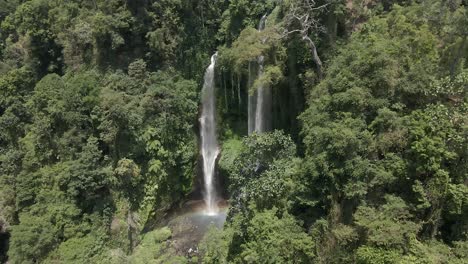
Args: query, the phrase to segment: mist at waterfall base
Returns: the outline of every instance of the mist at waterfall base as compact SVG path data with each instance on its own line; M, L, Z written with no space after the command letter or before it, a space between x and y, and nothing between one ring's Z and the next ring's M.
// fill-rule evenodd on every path
M173 234L172 239L174 243L173 245L178 253L194 252L193 250L198 250L198 244L212 225L222 229L227 216L228 202L221 197L221 192L217 190L216 173L216 161L220 153L220 149L217 138L216 131L216 105L215 68L217 56L217 52L211 57L211 61L205 72L203 86L201 92L201 113L199 118L200 130L200 144L201 166L203 177L202 192L203 200L199 200L198 198L186 201L181 207L175 208L168 213L158 225L161 226L169 226ZM248 135L254 132L261 133L271 130L271 112L272 96L270 87L261 85L255 89L254 94L249 96L248 107ZM259 56L256 61L249 63L249 86L251 86L254 80L262 76L264 69L264 56ZM261 19L258 30L263 31L265 27L267 16L265 15ZM256 72L250 75L252 69Z
M167 214L157 225L151 228L161 228L166 226L170 228L172 232L171 241L171 245L176 251L178 255L184 255L191 254L198 255L198 246L200 242L211 227L222 229L226 220L228 204L224 201L220 201L218 205L218 210L216 214L207 214L206 207L204 200L188 200L179 208L175 208L169 212Z
M216 160L219 154L220 150L217 139L216 130L216 103L215 76L215 66L218 53L212 55L210 64L205 71L203 87L201 93L201 100L202 108L201 115L199 119L200 125L200 137L201 141L200 148L200 153L202 157L203 183L203 190L202 192L205 205L205 213L210 216L216 216L219 212L218 203L219 199L215 181L216 169ZM260 133L271 130L271 115L272 97L271 88L261 84L256 90L254 94L249 96L248 109L248 135L254 131ZM260 78L264 72L264 56L259 56L256 61L257 71L255 78ZM268 15L264 15L260 20L258 28L260 32L265 29ZM250 63L249 68L249 85L251 85L253 80L250 74Z
M199 120L200 124L200 152L202 159L203 181L203 186L202 190L203 200L187 200L180 208L176 208L165 216L163 221L158 224L161 226L166 226L170 227L172 234L173 245L177 252L181 254L198 254L198 244L212 225L221 229L227 217L227 204L225 200L221 199L216 189L216 183L215 179L216 171L216 160L220 151L216 135L215 104L215 89L214 74L217 52L211 58L211 62L205 73L201 99L202 109Z
M216 135L216 130L215 113L216 109L215 104L215 90L214 73L217 54L216 52L211 58L211 63L206 70L204 78L204 84L202 90L202 111L200 119L200 137L201 139L200 152L202 156L203 164L203 174L204 186L203 195L206 207L206 213L209 215L216 215L219 209L217 203L218 200L215 182L215 170L216 162L219 152L219 148Z
M201 113L199 118L200 130L200 146L201 166L203 178L201 188L202 200L194 199L186 201L181 207L175 208L165 216L163 221L159 223L162 226L169 226L173 232L173 240L176 241L175 248L180 252L188 252L195 248L211 225L221 229L226 219L228 205L226 200L221 198L221 191L217 190L216 167L216 161L220 152L216 131L216 104L215 69L217 52L211 57L211 61L205 72L203 86L201 92ZM271 92L270 87L261 85L255 89L254 94L249 96L248 113L248 120L249 134L254 132L258 133L262 133L271 129L270 125L271 107ZM254 79L261 77L263 73L264 56L259 56L256 61L251 62L249 66L249 73L252 69L256 72L250 76L249 85L251 85ZM267 16L266 15L261 18L258 30L260 31L264 30Z

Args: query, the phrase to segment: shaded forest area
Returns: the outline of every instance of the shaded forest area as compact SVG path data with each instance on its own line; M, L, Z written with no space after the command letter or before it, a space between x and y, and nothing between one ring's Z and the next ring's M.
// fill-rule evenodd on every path
M0 263L161 263L434 263L463 264L468 258L468 1L461 0L30 0L0 0ZM183 203L196 190L199 176L198 121L203 73L215 51L219 53L215 71L218 138L222 147L218 167L231 206L223 230L212 228L200 244L200 256L180 256L170 245L171 230L167 227L147 230L166 211ZM261 85L272 90L272 132L247 135L248 97ZM264 73L258 77L253 62L264 56ZM267 15L265 30L257 30L260 19Z

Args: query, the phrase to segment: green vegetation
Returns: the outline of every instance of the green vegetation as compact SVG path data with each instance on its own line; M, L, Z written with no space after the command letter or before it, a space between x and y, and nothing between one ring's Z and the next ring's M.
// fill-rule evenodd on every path
M468 0L259 0L193 1L171 0L68 0L0 0L0 263L269 263L402 263L462 264L468 256ZM200 243L198 257L182 254L173 248L173 229L156 225L170 208L179 207L197 188L198 166L197 123L203 74L211 56L217 49L219 53L215 71L218 136L222 151L218 163L219 175L230 200L227 220L223 229L211 228ZM247 97L262 85L270 86L273 96L272 119L275 130L267 133L247 135ZM264 55L264 74L258 77L256 60ZM266 30L256 31L260 18L267 13Z

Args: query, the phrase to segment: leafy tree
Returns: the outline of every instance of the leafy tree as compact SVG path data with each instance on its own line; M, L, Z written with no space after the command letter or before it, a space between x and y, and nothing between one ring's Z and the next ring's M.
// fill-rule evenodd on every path
M163 226L166 213L192 197L197 170L197 116L202 78L210 56L219 49L215 74L218 132L222 150L218 164L219 173L230 197L230 210L223 230L210 229L200 246L202 262L210 263L465 263L468 237L467 138L467 89L468 83L467 0L432 1L382 0L261 1L101 0L57 1L35 0L0 0L0 262L19 263L197 263L197 258L187 259L172 247L176 242L169 229ZM247 98L260 86L271 87L273 126L277 131L245 137ZM266 28L261 31L256 27L263 16L267 17ZM258 57L264 57L263 74L258 74Z
M244 139L242 148L238 156L234 161L235 166L231 167L229 182L229 190L233 198L230 213L233 214L240 212L247 213L249 210L248 206L252 203L259 209L270 209L276 207L283 209L288 208L288 195L290 195L293 184L292 180L297 169L295 156L296 152L295 146L291 139L278 130L273 132L262 134L254 134Z
M203 255L203 263L211 264L212 263L227 263L227 259L229 251L229 243L232 238L232 229L226 228L222 230L219 229L214 226L210 226L209 230L208 230L203 239L200 243L200 250Z
M426 4L407 7L394 6L392 11L382 16L372 18L362 26L361 30L353 34L329 65L325 79L311 91L308 108L301 116L306 154L304 161L304 173L301 177L297 209L302 211L309 207L309 213L303 215L312 223L321 217L319 212L324 209L326 223L322 231L317 224L313 231L319 234L323 250L319 252L319 258L326 262L334 263L353 258L349 253L355 251L358 262L367 263L372 260L383 263L394 263L394 258L399 254L411 256L408 252L412 245L408 239L430 251L431 246L424 239L447 239L452 236L450 228L460 228L461 223L456 213L443 220L444 206L452 202L448 190L464 191L454 186L460 179L459 171L466 171L460 162L464 163L466 144L463 139L465 119L460 117L465 110L464 99L462 72L450 81L445 72L440 70L445 55L436 49L437 43L451 40L441 37L439 25L432 24L428 16L422 15ZM368 224L378 225L366 229L367 240L348 240L349 236L343 236L342 226L362 226L364 219L371 220ZM404 219L388 210L399 204L398 212L407 214ZM380 214L372 208L381 208L384 218L375 219ZM332 252L345 252L345 256L334 258ZM441 254L449 259L451 254L441 249ZM391 229L408 232L404 234L395 233ZM393 215L391 223L384 219ZM362 245L365 241L375 243ZM456 198L459 205L464 203Z
M404 249L408 238L415 237L420 228L418 224L411 221L412 217L408 207L402 199L397 197L387 196L386 199L387 203L381 206L377 212L373 207L359 206L354 215L356 225L365 235L365 239L370 245L390 249Z
M179 14L182 10L182 1L177 1L170 0L166 1L158 1L153 3L151 9L155 11L151 12L152 18L152 22L155 29L154 31L149 31L146 36L148 39L150 48L164 61L174 59L176 49L184 37L183 35L184 29Z
M253 217L247 230L248 242L242 245L242 252L240 256L246 263L271 263L278 262L287 263L293 261L299 263L309 263L313 256L311 249L313 245L312 239L307 234L303 232L301 227L297 225L296 220L291 216L285 213L280 219L275 215L277 211L273 210L257 214Z
M9 255L13 263L32 263L43 260L46 254L51 250L59 243L58 238L59 230L52 224L39 217L25 215L20 218L21 225L14 227L12 231L12 238L10 246Z
M168 244L164 242L169 239L171 235L171 231L167 228L163 228L146 234L143 239L142 242L133 255L132 254L131 261L133 263L146 263L150 262L155 263L188 263L185 258L181 257L174 257L172 252L168 249L167 245Z
M26 36L27 48L27 53L30 54L28 64L34 67L39 75L43 75L49 72L60 72L62 67L60 60L60 47L56 41L56 34L51 29L51 22L48 17L51 6L48 1L38 0L24 2L18 6L14 13L10 14L1 24L2 30L16 38L20 35Z

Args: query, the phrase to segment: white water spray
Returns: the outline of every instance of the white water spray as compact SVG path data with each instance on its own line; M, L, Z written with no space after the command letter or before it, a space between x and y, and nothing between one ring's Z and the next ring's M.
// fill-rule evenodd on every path
M216 111L215 100L214 70L217 56L217 51L211 58L211 63L206 70L204 78L204 84L202 90L202 113L200 118L201 132L201 153L203 160L204 189L203 193L206 206L206 213L210 215L214 215L218 213L217 198L214 181L216 159L219 153L219 149L216 134L215 109Z

